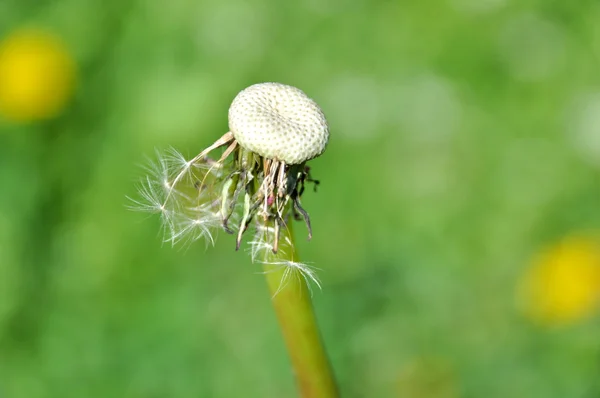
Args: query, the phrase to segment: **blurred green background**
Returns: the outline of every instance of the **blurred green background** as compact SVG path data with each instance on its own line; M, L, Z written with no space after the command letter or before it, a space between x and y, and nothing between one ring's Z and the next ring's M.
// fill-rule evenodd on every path
M590 298L574 316L538 319L523 310L518 291L536 255L567 236L595 233L600 224L600 5L597 1L513 0L441 0L422 2L344 0L285 2L272 1L134 0L4 0L0 2L0 40L10 40L21 29L33 26L57 37L76 69L74 90L54 114L16 118L0 113L0 396L11 398L66 397L295 397L292 373L260 268L244 253L234 251L234 239L222 233L214 250L199 243L185 249L161 244L158 219L126 210L126 195L133 196L145 156L170 145L189 156L197 153L227 131L227 108L238 91L254 83L271 80L299 87L320 104L329 119L332 137L326 154L310 163L315 177L322 182L316 194L308 190L302 201L312 217L314 239L298 242L302 258L317 267L324 288L313 296L324 338L344 397L600 397L600 322L596 307L600 285L590 282ZM569 299L580 285L561 290L560 277L545 292ZM5 73L5 81L33 81L24 67ZM580 255L565 268L576 273Z

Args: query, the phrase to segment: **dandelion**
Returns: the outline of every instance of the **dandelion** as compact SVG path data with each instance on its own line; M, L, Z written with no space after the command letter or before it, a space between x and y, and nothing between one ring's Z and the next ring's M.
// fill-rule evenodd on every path
M157 160L145 168L148 174L138 188L142 200L133 201L139 210L161 214L167 233L166 241L175 242L187 239L196 240L203 237L214 243L213 235L219 227L229 234L236 232L236 249L239 249L244 235L254 219L258 238L252 241L254 261L259 248L268 249L277 254L282 228L288 228L290 218L303 219L308 229L308 239L312 237L310 217L299 201L307 182L318 184L311 176L306 162L322 154L326 147L329 136L328 126L324 114L315 102L297 88L277 83L263 83L250 86L236 96L229 110L229 131L207 148L191 159L187 159L173 148L163 153L157 152ZM222 154L216 159L208 157L218 148L226 148ZM273 233L265 234L267 224L274 227ZM268 237L271 242L258 245Z
M300 89L279 83L260 83L246 88L235 97L229 109L229 131L191 159L187 159L174 149L157 153L156 159L146 166L147 175L139 184L139 198L133 198L131 208L160 215L165 235L164 241L174 244L181 242L188 244L200 239L214 245L216 233L220 230L235 236L235 249L239 250L243 239L250 229L255 232L249 240L249 251L252 261L262 264L303 396L337 397L336 387L320 339L310 299L310 283L320 287L314 268L298 260L291 225L292 219L303 220L308 231L308 238L313 237L309 213L302 207L301 199L307 183L319 184L312 177L307 162L325 152L329 137L328 124L319 106Z
M588 316L598 309L600 302L600 246L599 242L589 237L579 236L568 236L558 243L541 252L532 262L531 266L525 273L522 279L519 292L523 310L532 320L549 325L569 324Z
M75 79L75 71L74 62L60 39L42 30L24 29L15 32L0 42L0 114L10 120L20 122L31 121L50 118L56 116L65 106L72 93Z

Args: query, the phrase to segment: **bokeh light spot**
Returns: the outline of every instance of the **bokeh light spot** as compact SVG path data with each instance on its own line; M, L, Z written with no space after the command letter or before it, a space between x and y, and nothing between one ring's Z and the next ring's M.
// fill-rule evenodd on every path
M390 108L390 113L396 115L396 122L405 134L416 142L425 143L443 142L455 134L461 124L463 107L458 94L452 83L443 77L430 73L422 73L403 86L394 88L386 103L396 108L394 113Z
M329 93L323 101L326 109L329 109L331 122L338 127L341 138L349 140L364 141L369 141L382 132L381 125L383 101L378 94L380 89L377 81L368 76L352 75L346 75L334 80L325 92Z
M552 76L558 72L566 62L566 40L561 28L557 25L534 14L528 13L513 17L502 27L499 38L499 52L507 67L508 71L515 79L528 82L543 80Z
M569 138L574 148L587 163L600 167L600 93L576 100L573 113L568 122Z

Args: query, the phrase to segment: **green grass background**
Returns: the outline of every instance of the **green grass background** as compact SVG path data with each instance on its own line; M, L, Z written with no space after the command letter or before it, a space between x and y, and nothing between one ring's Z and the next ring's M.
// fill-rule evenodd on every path
M600 3L595 1L435 0L422 2L346 0L283 2L274 1L4 0L0 3L0 35L31 23L44 26L63 36L79 66L79 83L75 98L60 119L20 126L0 121L0 396L10 398L67 397L293 397L293 377L260 270L245 253L234 252L234 239L221 233L216 248L206 250L201 242L183 250L160 244L159 220L126 210L126 195L133 195L145 156L170 145L192 156L227 131L227 108L238 90L256 82L276 81L300 87L322 106L331 124L331 140L326 154L310 163L321 184L316 195L307 190L303 203L312 216L314 240L298 242L303 259L320 268L323 291L316 291L313 301L344 397L446 397L533 398L600 397L600 324L597 317L562 328L535 327L515 309L515 287L532 254L567 233L600 227Z

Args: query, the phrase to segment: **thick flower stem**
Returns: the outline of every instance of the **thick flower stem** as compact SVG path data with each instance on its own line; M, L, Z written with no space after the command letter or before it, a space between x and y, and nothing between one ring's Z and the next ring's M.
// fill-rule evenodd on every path
M297 269L274 264L265 264L264 268L273 303L291 360L300 392L300 396L304 398L330 398L339 396L333 374L318 329L311 299L311 293L305 280ZM290 261L295 262L299 261L294 247L294 240L290 222L288 226L281 228L281 234L278 254L268 253L266 263L280 263ZM292 272L288 275L284 275L285 272Z

